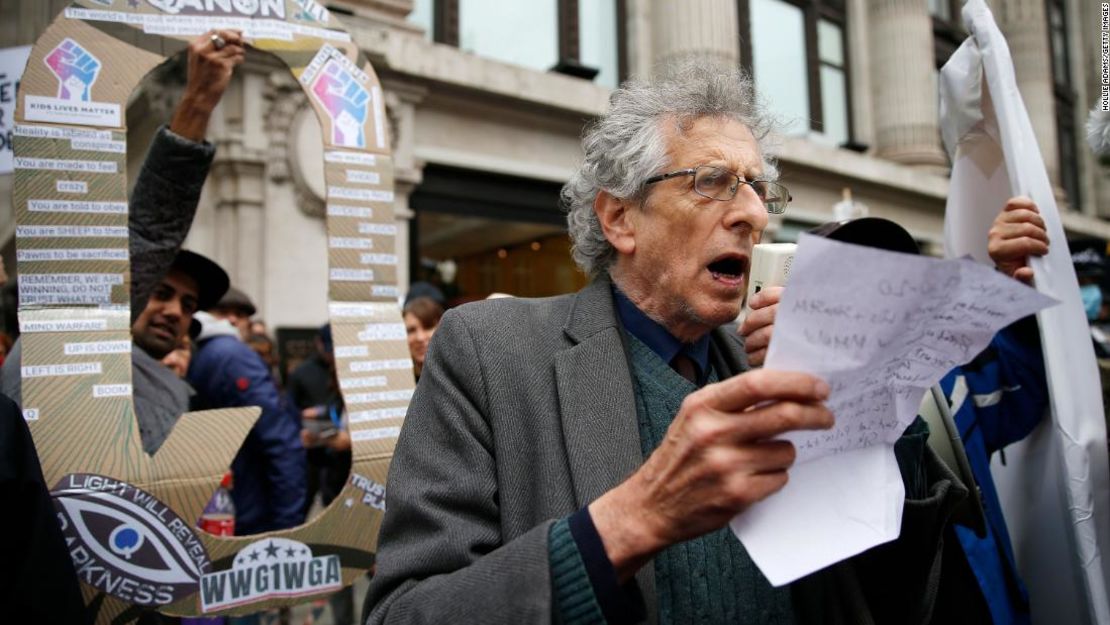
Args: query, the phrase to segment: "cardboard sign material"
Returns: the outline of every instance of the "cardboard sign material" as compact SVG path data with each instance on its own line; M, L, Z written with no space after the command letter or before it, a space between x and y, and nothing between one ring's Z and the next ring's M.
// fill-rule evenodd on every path
M114 0L78 0L57 17L32 48L17 102L14 158L23 378L24 417L28 420L87 599L101 622L128 622L149 608L171 615L244 614L324 595L350 583L370 566L383 510L387 469L414 383L397 297L392 163L380 82L339 22L315 0ZM260 412L257 407L185 413L153 458L142 451L132 400L129 318L130 267L128 258L125 105L136 84L152 69L197 36L216 28L240 28L250 45L280 57L301 84L324 130L330 270L328 288L339 381L350 416L353 458L351 480L329 508L305 526L258 536L216 537L195 528L197 518Z

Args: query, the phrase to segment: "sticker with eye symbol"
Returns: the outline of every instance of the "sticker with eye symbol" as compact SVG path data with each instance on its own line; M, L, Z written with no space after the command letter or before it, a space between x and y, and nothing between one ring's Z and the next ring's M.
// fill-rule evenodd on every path
M118 526L114 529L109 537L109 546L112 551L122 556L126 559L130 559L131 555L141 547L144 540L144 535L142 530L125 523Z
M87 584L130 603L154 607L171 603L197 592L200 577L208 572L211 566L206 549L190 524L181 519L165 504L146 492L130 484L109 477L92 474L70 474L61 479L52 492L65 539L79 578Z

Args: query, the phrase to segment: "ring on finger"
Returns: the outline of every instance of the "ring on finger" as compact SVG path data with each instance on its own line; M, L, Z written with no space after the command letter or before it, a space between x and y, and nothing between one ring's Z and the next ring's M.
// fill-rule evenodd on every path
M216 50L221 50L227 45L227 41L218 34L214 33L210 37L211 42Z

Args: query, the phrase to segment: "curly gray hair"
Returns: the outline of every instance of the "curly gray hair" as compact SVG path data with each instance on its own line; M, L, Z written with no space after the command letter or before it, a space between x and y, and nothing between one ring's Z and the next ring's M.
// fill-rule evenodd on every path
M767 177L772 178L777 174L764 141L776 124L756 97L752 80L739 69L723 68L701 59L688 58L665 69L653 79L627 81L611 95L609 112L588 125L583 138L584 160L561 190L561 201L566 211L573 259L591 279L607 270L616 258L615 250L605 237L593 208L595 197L602 190L618 198L638 200L646 193L644 181L666 166L666 138L663 121L672 121L680 134L699 118L723 117L739 121L750 129L760 146Z

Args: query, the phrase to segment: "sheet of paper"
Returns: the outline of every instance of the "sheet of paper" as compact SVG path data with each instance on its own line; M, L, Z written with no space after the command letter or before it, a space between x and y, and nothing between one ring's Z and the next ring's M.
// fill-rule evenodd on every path
M1056 301L971 259L945 260L883 251L803 234L778 311L765 369L806 371L823 377L832 387L827 404L836 417L836 425L829 431L792 433L784 437L794 442L799 454L786 488L733 519L731 526L763 574L778 587L899 536L904 489L892 446L914 419L923 394L952 368L970 361L989 344L996 331Z

